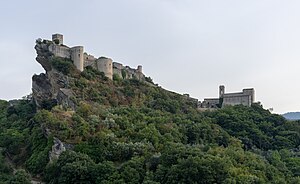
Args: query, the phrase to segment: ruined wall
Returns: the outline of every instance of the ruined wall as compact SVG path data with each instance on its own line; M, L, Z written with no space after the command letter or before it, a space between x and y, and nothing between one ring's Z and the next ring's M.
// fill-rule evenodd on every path
M127 73L127 77L125 78L130 79L131 79L135 77L135 69L133 69L128 66L125 67Z
M111 58L101 57L97 59L92 55L85 53L83 46L78 46L70 48L61 44L63 44L63 35L59 34L52 34L52 41L47 41L42 47L47 46L46 50L49 50L50 56L52 52L54 56L71 59L78 70L83 71L85 67L90 66L104 73L108 78L113 79L113 74L117 75L123 79L132 79L134 78L140 80L145 80L145 76L142 72L142 66L140 65L135 69L131 68L128 66L124 67L122 64L114 62L114 64ZM42 41L41 39L37 42L41 43ZM59 43L56 43L58 39ZM42 51L44 49L38 49Z
M199 108L218 108L219 102L220 104L220 99L218 98L207 98L201 103L199 103Z
M92 55L85 53L84 54L84 68L88 66L91 66L96 69L97 68L96 63L96 58Z
M144 80L145 78L144 74L142 72L142 66L139 65L137 68L137 69L130 68L129 66L125 66L125 68L122 64L115 62L113 62L113 74L118 75L120 78L125 79L132 79L134 78L140 80Z
M83 46L78 46L70 48L66 46L58 45L57 45L53 43L49 45L49 48L48 48L51 53L53 53L54 56L58 57L67 58L71 59L78 70L83 71L84 65L83 50Z
M129 68L131 67L127 66L124 68L126 72L126 79L133 79L144 80L145 78L144 74L140 71L142 71L142 67L140 66L139 65L137 69Z
M124 70L124 67L121 63L113 62L113 74L119 76L122 80L123 78L122 70Z
M139 80L145 80L145 75L141 72L140 72L137 70L136 74L135 72L135 77Z
M70 48L68 47L54 44L50 44L49 47L49 51L53 53L54 56L66 58L71 58L70 52Z

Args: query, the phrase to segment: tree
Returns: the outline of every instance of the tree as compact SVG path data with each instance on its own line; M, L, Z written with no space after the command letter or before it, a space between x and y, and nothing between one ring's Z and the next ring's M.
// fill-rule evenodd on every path
M13 178L8 181L9 184L31 184L29 173L28 175L25 171L26 170L18 170L15 174Z

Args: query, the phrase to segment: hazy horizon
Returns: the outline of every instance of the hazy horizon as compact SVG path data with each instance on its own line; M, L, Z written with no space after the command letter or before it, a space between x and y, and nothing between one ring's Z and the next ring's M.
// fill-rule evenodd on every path
M0 99L16 99L31 93L31 76L45 71L35 60L36 54L34 48L36 38L50 39L53 33L63 33L65 44L71 46L80 45L84 46L86 52L97 57L104 56L110 57L115 61L134 67L142 64L144 73L151 78L162 87L182 94L187 93L201 101L207 97L218 97L218 85L225 85L227 92L237 92L250 87L255 88L256 100L261 102L266 109L273 108L275 113L282 113L294 111L300 111L300 97L297 93L300 89L300 85L295 85L300 68L300 31L299 12L300 1L266 0L241 1L235 0L224 1L220 0L209 1L189 0L184 1L174 0L146 0L100 1L92 0L83 2L78 0L52 1L47 2L32 0L21 2L14 0L3 2L0 8L0 19L2 23L0 49L0 63L2 67L0 74Z

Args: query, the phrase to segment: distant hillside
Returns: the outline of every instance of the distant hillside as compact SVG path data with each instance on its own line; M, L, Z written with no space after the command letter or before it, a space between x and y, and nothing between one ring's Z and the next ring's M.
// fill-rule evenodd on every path
M300 120L300 112L289 112L282 115L282 116L289 120Z

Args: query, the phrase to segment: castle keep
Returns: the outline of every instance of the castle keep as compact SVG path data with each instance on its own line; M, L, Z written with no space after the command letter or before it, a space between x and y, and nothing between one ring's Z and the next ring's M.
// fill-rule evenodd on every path
M255 99L255 93L253 88L245 89L242 90L242 92L230 93L225 93L225 86L221 85L220 87L219 85L219 98L205 98L203 102L201 103L199 103L199 108L220 108L229 105L240 105L251 106Z
M43 43L41 39L37 40L37 44L46 44L39 47L45 48L56 57L68 58L72 60L74 64L79 71L83 71L85 67L90 66L104 73L108 78L113 79L113 75L117 75L119 77L123 79L129 79L134 78L140 80L144 80L145 76L142 72L142 66L138 65L137 69L130 68L129 66L123 66L121 63L113 62L113 60L109 58L103 57L96 58L92 55L86 53L83 46L79 46L69 47L63 44L63 35L59 34L52 34L52 41L44 40Z

